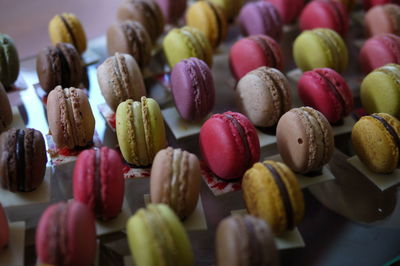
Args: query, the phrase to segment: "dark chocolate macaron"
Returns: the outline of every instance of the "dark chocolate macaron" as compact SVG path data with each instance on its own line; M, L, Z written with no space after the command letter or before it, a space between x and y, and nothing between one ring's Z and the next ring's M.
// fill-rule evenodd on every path
M2 187L13 192L27 192L35 190L42 183L45 173L47 159L44 139L42 133L36 130L27 128L29 129L11 129L5 132L0 135L0 147L1 151L0 160L0 169L1 183Z
M82 63L79 54L74 46L68 43L59 43L54 46L49 46L38 53L36 61L36 68L40 84L43 90L48 93L60 84L63 88L68 87L78 87L82 79L82 71L83 73Z

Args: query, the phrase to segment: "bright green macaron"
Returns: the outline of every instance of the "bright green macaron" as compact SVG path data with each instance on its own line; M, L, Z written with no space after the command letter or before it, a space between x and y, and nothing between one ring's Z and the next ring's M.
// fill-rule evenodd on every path
M5 86L9 86L13 84L17 79L19 72L20 67L19 64L19 59L16 47L11 37L5 34L0 34L0 82Z
M116 113L116 130L118 142L124 159L129 163L136 166L149 166L152 162L157 152L166 147L167 142L166 139L165 127L162 115L158 104L153 98L147 98L143 96L140 101L134 101L130 99L119 104Z
M317 68L330 68L340 72L344 71L346 69L348 62L348 50L342 38L334 30L318 28L318 29L303 31L296 39L293 46L293 53L296 64L302 71L308 71Z
M136 265L139 266L157 266L161 265L168 266L188 266L194 264L194 258L189 239L183 226L173 211L166 204L150 204L145 208L140 209L127 221L127 227L128 243Z
M367 113L387 113L398 118L400 117L400 65L394 64L388 64L384 66L376 69L366 76L362 82L360 92L360 96L362 104Z
M212 63L212 50L211 46L209 42L201 31L195 28L186 26L182 28L176 28L170 31L164 39L163 43L163 47L164 53L171 68L180 61L191 57L195 57L200 59L204 61L211 67Z

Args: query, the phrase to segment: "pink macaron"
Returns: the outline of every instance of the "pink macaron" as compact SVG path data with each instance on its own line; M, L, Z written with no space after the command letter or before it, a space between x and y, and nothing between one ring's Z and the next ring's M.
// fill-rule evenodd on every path
M249 72L263 66L272 67L282 71L283 69L283 54L280 45L273 39L265 35L254 35L249 37L241 39L234 44L230 49L229 58L230 68L233 75L238 81L240 79Z
M393 34L382 34L371 38L366 41L361 49L359 56L359 63L364 74L367 74L377 68L390 63L400 64L400 37Z
M335 31L339 34L343 36L347 33L349 24L348 14L344 6L340 1L334 0L314 0L305 6L299 18L300 30L308 30L318 28L327 28L331 29Z
M93 215L86 205L76 201L62 202L51 205L46 209L40 219L36 232L35 245L39 263L54 265L66 265L81 266L94 264L96 248L96 233L94 219Z
M396 4L385 4L383 5L374 6L374 7L370 9L366 13L364 17L364 25L368 36L373 36L378 35L384 33L390 33L400 35L400 6Z
M304 73L301 77L298 83L298 90L299 96L305 105L312 107L322 113L330 123L336 123L338 122L350 113L353 108L353 96L346 82L342 76L334 70L327 68L319 68Z
M109 220L117 216L121 211L124 195L124 178L122 170L123 166L122 160L118 152L103 146L102 148L94 148L81 152L77 159L74 170L73 177L73 189L74 199L87 205L94 213L96 217L102 220Z
M275 6L279 13L284 24L289 24L294 23L297 18L302 10L305 2L304 0L266 0L266 1L271 3Z
M265 1L258 1L254 2L250 2L243 6L240 12L239 17L239 22L243 35L247 36L251 35L262 34L267 35L277 40L281 39L283 25L282 20L278 11L273 4Z
M1 250L5 249L9 243L9 227L8 220L3 207L0 202L0 252L1 254Z
M255 162L259 161L260 155L260 146L258 136L255 128L247 117L239 113L229 111L222 114L215 114L203 124L200 133L200 148L205 162L213 173L222 179L228 180L241 178L246 170L252 166Z

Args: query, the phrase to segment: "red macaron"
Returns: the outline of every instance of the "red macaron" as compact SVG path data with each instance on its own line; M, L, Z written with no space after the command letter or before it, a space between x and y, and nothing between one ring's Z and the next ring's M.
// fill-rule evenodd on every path
M283 69L283 54L280 45L273 39L265 35L254 35L249 37L241 39L234 44L230 49L229 58L230 68L233 75L238 81L240 79L249 72L263 66L275 68L282 71Z
M377 68L390 63L400 64L400 37L389 33L385 33L371 38L366 41L361 49L359 56L359 62L361 67L364 74L367 74Z
M73 201L67 202L62 202L51 205L47 208L41 217L37 228L35 241L36 251L39 263L53 265L77 266L92 265L94 264L96 249L96 232L93 214L90 211L87 206L79 202Z
M322 113L330 123L336 123L338 122L350 113L353 108L353 96L347 84L342 76L332 69L326 68L319 68L304 73L301 77L298 83L298 90L299 96L305 105L312 107Z
M255 128L247 117L239 113L229 111L222 114L215 114L204 123L200 132L200 148L205 162L212 172L220 178L227 180L241 178L246 170L252 166L255 162L259 161L260 155L260 145L257 133Z
M307 4L302 11L299 19L300 29L303 30L308 30L318 28L327 28L331 29L335 31L339 34L343 36L347 33L349 24L349 20L347 11L343 4L339 1L333 0L315 0Z
M102 148L95 148L81 152L77 159L74 170L73 177L73 189L74 199L87 205L94 213L96 217L102 220L109 220L117 216L120 212L122 207L124 195L124 187L123 166L121 157L116 151L103 146Z
M281 17L284 24L289 24L295 22L295 21L299 15L303 8L305 1L303 0L264 0L271 3L275 6L279 13Z

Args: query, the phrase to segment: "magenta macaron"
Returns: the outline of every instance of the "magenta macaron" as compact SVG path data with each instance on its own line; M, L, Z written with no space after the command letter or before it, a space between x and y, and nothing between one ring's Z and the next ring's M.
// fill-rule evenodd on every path
M123 165L121 157L118 152L107 147L102 147L85 150L79 154L75 166L73 176L73 189L74 199L85 204L94 212L95 216L101 220L109 220L117 216L121 211L124 195L124 186Z
M243 6L240 12L239 17L239 22L243 35L247 36L251 35L262 34L268 35L276 40L279 40L282 34L282 29L283 25L282 20L279 13L275 6L271 3L264 1L258 1L256 2L250 2Z
M353 96L346 82L342 76L334 70L327 68L319 68L303 73L298 83L298 90L299 96L305 105L312 107L322 113L330 123L336 123L338 122L350 113L353 108Z
M372 37L366 41L361 49L359 56L359 63L361 67L364 74L367 74L377 68L390 63L400 64L400 39L397 35L386 33Z
M287 24L294 23L297 18L302 10L305 2L304 0L266 0L266 1L271 3L275 6L279 13L284 24Z
M280 45L273 39L265 35L254 35L249 37L241 39L232 46L229 53L229 58L230 68L233 75L238 81L240 79L249 72L263 66L271 67L283 71L283 54Z
M56 203L48 207L40 218L36 233L35 245L39 263L54 265L66 265L81 266L94 264L96 248L96 232L93 214L86 205L76 201L71 201L67 203L65 202Z
M215 114L204 123L200 132L200 148L205 162L211 171L217 176L222 179L228 180L242 178L244 172L252 166L255 162L259 161L260 155L260 146L258 136L255 128L247 117L239 113L229 111L221 114Z
M202 60L195 58L190 58L181 61L175 65L171 74L171 90L177 110L181 117L188 121L200 120L210 113L214 106L215 98L215 91L212 74L207 64Z

